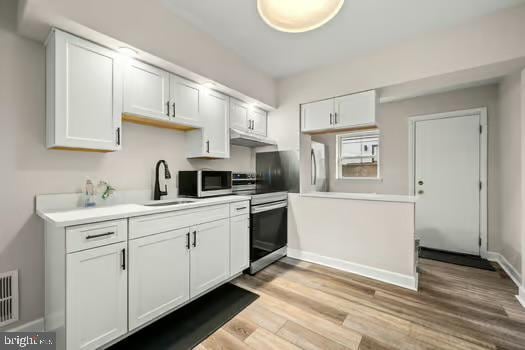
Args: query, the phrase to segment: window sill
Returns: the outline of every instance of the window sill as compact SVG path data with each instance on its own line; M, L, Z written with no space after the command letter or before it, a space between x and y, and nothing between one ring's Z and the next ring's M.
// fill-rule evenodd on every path
M382 182L383 180L383 178L379 177L380 178L374 177L364 177L346 178L342 178L338 177L340 178L336 178L336 180L341 181L373 181Z

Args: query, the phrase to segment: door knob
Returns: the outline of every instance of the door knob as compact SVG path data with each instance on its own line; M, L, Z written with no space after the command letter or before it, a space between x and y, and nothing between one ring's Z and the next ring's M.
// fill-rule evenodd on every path
M418 185L422 185L425 183L421 180L419 180L418 183Z
M423 190L419 190L418 193L418 194L422 195L420 194L424 194L424 191Z

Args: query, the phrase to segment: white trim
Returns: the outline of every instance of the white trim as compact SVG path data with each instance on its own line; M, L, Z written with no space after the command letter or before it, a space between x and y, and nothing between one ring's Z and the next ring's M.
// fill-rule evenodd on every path
M418 121L439 119L479 115L482 128L480 139L480 179L482 186L480 193L480 236L482 243L480 247L480 256L487 259L488 227L488 211L487 196L488 178L487 174L488 170L488 128L487 107L480 108L454 111L442 113L409 117L408 119L409 139L408 155L409 193L410 197L415 195L414 181L415 173L415 123Z
M519 295L516 296L516 297L522 306L525 308L525 287L520 287L519 291Z
M504 256L497 252L488 251L486 259L490 261L497 262L507 274L515 284L519 287L521 287L521 277L520 273L516 270Z
M4 331L11 332L40 332L44 331L44 320L43 318L39 318L32 321L10 328Z
M408 289L417 291L417 276L411 276L372 267L351 262L335 258L319 255L315 253L307 252L295 249L288 248L287 256L297 259L318 264L332 268L360 275Z

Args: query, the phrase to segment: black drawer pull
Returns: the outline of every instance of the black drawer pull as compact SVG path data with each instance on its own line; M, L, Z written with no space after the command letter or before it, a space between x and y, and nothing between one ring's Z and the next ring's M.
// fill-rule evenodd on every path
M243 210L248 208L246 207L240 207L235 209L238 211Z
M116 233L114 232L105 232L107 233L95 234L86 236L86 240L98 238L106 236L114 235Z

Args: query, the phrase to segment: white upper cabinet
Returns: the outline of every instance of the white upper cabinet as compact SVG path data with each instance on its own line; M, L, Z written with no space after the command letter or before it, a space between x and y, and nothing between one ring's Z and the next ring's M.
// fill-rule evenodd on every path
M301 117L302 131L304 132L322 130L328 129L332 128L333 121L334 105L334 100L332 99L326 100L301 105Z
M230 154L229 125L229 97L212 90L204 89L200 101L200 106L201 116L204 124L202 129L187 132L186 137L188 150L187 155L188 158L229 158Z
M183 124L187 124L194 125L200 123L201 119L200 112L200 101L202 86L172 74L170 76L170 93L171 113L171 117L173 121Z
M61 31L54 29L48 38L46 51L47 139L47 148L86 149L104 151L114 151L120 149L120 134L122 107L122 63L118 54L113 51Z
M67 298L66 305L67 349L96 349L126 333L128 317L127 312L127 271L126 250L127 242L122 242L69 254L67 254L66 291Z
M169 90L169 73L165 71L141 62L133 60L129 60L126 65L124 77L124 99L123 112L127 114L162 120L169 120L168 110L169 106L168 102L170 93Z
M335 98L335 104L334 125L336 128L357 127L375 125L376 107L376 92L374 90L361 93Z
M364 92L311 103L301 105L301 128L302 132L313 132L324 131L334 129L349 129L370 126L374 126L376 122L376 109L377 99L375 90Z
M130 330L144 324L186 302L189 298L189 273L190 269L189 262L190 249L189 242L189 228L186 228L152 235L129 241L130 259L129 288L129 322Z
M230 277L230 224L229 219L225 219L199 225L192 227L191 234L191 242L190 267L190 297L193 298L214 287Z
M237 130L246 131L249 129L248 107L245 103L230 97L230 127Z
M242 102L233 98L230 98L230 128L247 133L253 133L263 137L267 136L267 112Z
M249 116L250 121L251 119L251 131L255 134L259 135L260 136L267 136L267 114L265 111L258 109L254 108L250 111Z
M129 60L126 66L124 77L124 119L136 122L185 130L198 128L202 127L200 112L201 86L197 84L153 66L134 60Z

